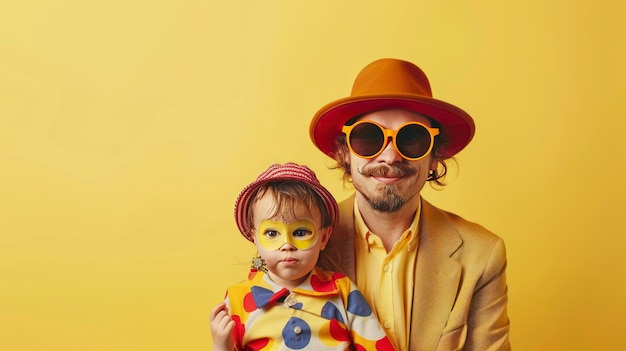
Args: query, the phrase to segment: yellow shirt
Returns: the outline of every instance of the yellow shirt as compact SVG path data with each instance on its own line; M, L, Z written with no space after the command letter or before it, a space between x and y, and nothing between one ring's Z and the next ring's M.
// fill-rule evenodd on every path
M355 200L354 210L355 226L357 233L355 242L356 262L356 283L372 306L387 334L397 350L408 350L414 279L414 272L417 255L418 237L418 225L420 213L420 206L418 206L413 222L387 254L379 236L369 230L365 224Z

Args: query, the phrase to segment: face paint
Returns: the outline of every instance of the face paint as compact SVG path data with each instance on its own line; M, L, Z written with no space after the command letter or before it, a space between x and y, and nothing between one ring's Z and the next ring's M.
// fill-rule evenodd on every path
M256 237L261 247L267 250L271 251L280 249L285 243L289 243L299 250L308 250L316 244L318 239L316 227L311 221L305 220L296 221L287 223L267 219L260 222L256 233Z

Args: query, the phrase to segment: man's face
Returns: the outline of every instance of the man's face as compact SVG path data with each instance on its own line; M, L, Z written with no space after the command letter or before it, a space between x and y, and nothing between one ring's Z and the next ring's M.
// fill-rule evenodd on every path
M436 168L436 162L430 154L420 160L410 161L403 158L394 147L390 141L381 153L373 158L365 159L349 152L352 179L357 193L357 200L366 200L373 209L383 212L395 212L404 206L408 202L416 203L419 198L419 194L425 183L430 170ZM403 110L380 110L365 115L358 119L376 122L385 128L395 130L405 123L414 121L423 123L428 126L432 126L430 120L422 115Z

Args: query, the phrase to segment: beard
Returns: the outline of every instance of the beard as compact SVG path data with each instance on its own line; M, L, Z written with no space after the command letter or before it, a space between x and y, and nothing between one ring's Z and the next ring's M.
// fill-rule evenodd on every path
M407 201L400 191L399 186L395 184L378 184L375 189L371 194L367 194L363 191L359 191L368 202L372 209L381 212L395 212L401 209ZM417 170L409 165L401 164L395 165L379 164L365 166L362 170L356 169L359 174L366 177L373 176L378 176L383 177L388 176L399 177L416 175Z
M377 211L390 213L395 212L402 208L406 201L401 195L398 190L398 187L394 185L381 185L376 188L378 194L373 197L365 196L366 199L372 208Z

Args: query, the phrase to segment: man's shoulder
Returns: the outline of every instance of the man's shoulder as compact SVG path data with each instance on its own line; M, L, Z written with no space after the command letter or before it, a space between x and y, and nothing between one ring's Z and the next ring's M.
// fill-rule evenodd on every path
M478 223L470 221L454 213L440 209L423 201L422 213L424 222L420 232L424 241L430 243L428 247L452 254L456 259L470 271L481 272L487 265L501 269L506 263L506 252L503 240L498 236Z
M354 208L354 204L355 196L357 194L352 194L352 195L338 202L338 205L341 212L341 209L347 210L348 209L352 209Z
M446 227L450 230L454 230L461 238L466 243L471 242L482 243L500 241L500 237L490 230L478 223L469 220L453 212L447 211L435 206L424 200L422 201L422 209L425 219L431 224L437 227L437 228Z

